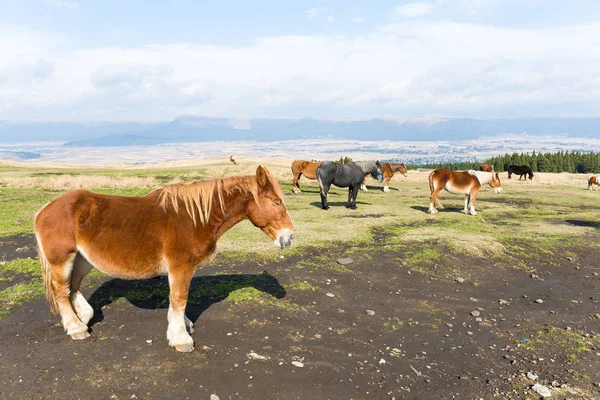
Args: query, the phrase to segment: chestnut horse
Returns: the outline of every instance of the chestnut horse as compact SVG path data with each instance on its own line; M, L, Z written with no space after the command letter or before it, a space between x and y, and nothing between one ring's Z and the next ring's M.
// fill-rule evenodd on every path
M229 160L232 164L237 165L236 158L235 156L231 155L230 154Z
M381 163L384 180L384 184L383 191L385 192L389 192L389 188L388 186L389 182L396 172L400 172L403 176L407 177L407 169L404 163ZM367 191L366 182L366 176L361 185L361 190Z
M593 175L589 177L588 182L588 190L592 190L592 189L594 185L596 186L595 190L598 190L598 188L600 185L600 181L597 176Z
M291 166L293 178L293 192L297 194L300 193L299 179L303 175L307 178L312 180L316 180L316 169L324 162L316 162L301 160L294 160Z
M95 313L80 291L81 281L94 267L109 275L127 279L144 279L162 275L168 275L170 295L167 336L169 345L179 351L188 352L193 350L193 340L185 328L193 332L193 323L184 315L191 280L198 267L209 262L215 253L218 239L235 224L247 218L270 237L278 247L285 248L291 245L294 227L284 204L279 184L265 167L259 166L254 175L173 184L153 191L145 196L129 197L100 194L82 190L72 191L46 205L37 213L34 224L47 298L53 313L59 312L65 332L73 339L84 339L89 337L87 324Z
M489 164L485 164L485 163L480 165L480 171L489 172L495 172L493 166Z
M429 174L429 183L431 194L429 211L433 214L438 212L434 204L439 208L443 208L438 200L438 196L442 189L455 194L464 194L465 198L464 213L473 215L477 215L474 207L479 189L484 184L488 184L495 189L495 193L500 193L502 189L500 179L497 172L490 172L470 170L468 171L454 171L447 169L436 169Z

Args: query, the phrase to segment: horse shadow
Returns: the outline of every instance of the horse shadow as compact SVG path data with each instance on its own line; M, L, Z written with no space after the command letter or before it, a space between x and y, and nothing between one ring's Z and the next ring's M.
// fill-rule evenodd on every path
M275 277L266 272L256 274L221 275L194 277L191 282L186 311L186 315L192 322L196 322L200 315L213 304L220 302L228 297L231 292L239 289L251 287L280 299L286 297L286 291ZM169 286L167 276L143 280L125 280L116 278L104 282L90 297L88 301L94 310L94 315L89 324L90 327L104 319L103 308L124 297L130 304L143 309L161 309L169 307Z
M600 221L597 221L579 220L570 219L565 221L566 222L573 225L581 227L587 227L600 228Z
M370 191L383 191L383 186L374 186L366 185L367 189ZM391 191L401 191L398 189L393 187L389 187L387 188Z
M443 207L445 208L439 209L438 207L438 212L441 213L454 212L463 213L463 208ZM411 206L412 209L426 213L429 213L429 207L425 206L418 206L414 205L416 206Z
M330 206L341 206L346 207L348 203L347 201L342 201L344 202L328 202L329 207ZM322 208L322 204L319 200L319 202L311 202L310 205L311 205L318 208ZM355 203L358 205L371 205L371 203L370 203L358 201Z

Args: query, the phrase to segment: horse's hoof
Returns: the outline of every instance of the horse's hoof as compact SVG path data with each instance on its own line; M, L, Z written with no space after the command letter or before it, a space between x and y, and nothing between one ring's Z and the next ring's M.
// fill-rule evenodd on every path
M70 335L73 340L82 340L87 338L91 335L86 331L85 332L81 332Z
M191 352L194 350L194 346L191 344L182 344L184 345L179 345L175 346L175 349L179 352Z
M348 207L351 209L354 210L358 209L357 208L357 206L353 205L352 205Z
M328 206L326 206L321 208L324 210L328 210L331 208Z

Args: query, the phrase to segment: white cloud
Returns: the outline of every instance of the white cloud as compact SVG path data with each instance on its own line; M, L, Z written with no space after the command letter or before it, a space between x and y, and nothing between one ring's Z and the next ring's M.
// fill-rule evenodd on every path
M71 10L77 9L79 5L78 4L77 2L64 0L44 0L44 2L48 5L60 10L64 9Z
M335 18L332 16L328 16L327 20L330 24L331 23L335 22Z
M525 107L542 110L549 105L565 104L564 113L572 103L595 105L600 101L600 41L600 22L547 29L519 29L440 21L432 22L414 20L380 26L364 36L277 36L261 38L246 46L176 43L127 48L110 47L66 50L64 42L48 34L0 27L0 119L135 119L146 120L167 119L186 114L244 117L287 115L296 117L321 115L342 117L401 116L479 112L492 114L499 109L519 110Z
M400 6L395 9L395 16L400 19L407 19L420 17L428 14L432 10L433 6L432 4L421 2L413 2L415 3L410 3Z
M319 9L317 8L312 8L310 9L309 9L305 12L308 18L312 18L316 17L319 13Z

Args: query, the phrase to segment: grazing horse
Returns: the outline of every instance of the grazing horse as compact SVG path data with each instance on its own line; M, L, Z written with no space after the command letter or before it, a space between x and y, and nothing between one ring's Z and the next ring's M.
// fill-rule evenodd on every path
M172 184L153 191L145 196L131 197L100 194L82 190L72 191L46 205L37 213L34 224L47 298L53 313L59 312L65 332L73 339L84 339L89 337L87 324L95 312L79 290L83 278L95 267L109 275L127 279L144 279L162 275L168 275L170 295L167 336L169 345L179 351L188 352L193 350L193 340L185 328L193 332L193 323L184 315L191 280L198 267L209 262L215 253L218 239L228 230L242 220L248 219L270 237L278 247L285 248L291 245L294 227L284 204L279 184L266 168L259 166L253 175Z
M495 172L494 169L495 168L491 165L485 163L480 165L480 171L489 172Z
M519 175L519 180L524 177L524 175L529 175L529 178L531 181L534 175L532 170L529 166L525 165L518 166L516 165L509 165L508 170L507 168L508 175L508 179L511 179L511 174ZM525 181L527 179L525 176Z
M383 180L381 165L380 161L358 161L345 164L340 164L333 162L325 162L317 168L316 175L320 188L320 193L323 209L329 209L327 202L328 193L331 185L333 184L339 187L349 187L347 208L356 209L356 198L361 184L368 173L381 184Z
M382 163L382 171L384 179L384 183L383 192L389 192L389 188L388 186L389 182L396 172L400 172L403 176L407 177L407 169L404 163ZM361 185L361 190L367 191L366 182L366 176Z
M236 158L235 156L231 155L230 154L229 160L232 164L237 165Z
M303 173L305 177L312 180L316 179L316 169L324 162L314 162L302 160L294 160L291 166L293 178L293 192L297 194L300 193L299 180Z
M592 190L592 189L594 185L596 186L595 190L598 190L598 188L600 185L600 181L597 176L593 175L589 177L588 182L588 190Z
M439 208L443 208L438 200L438 196L442 189L455 194L464 194L465 198L464 213L473 215L477 215L474 207L479 189L484 184L488 184L495 189L495 193L500 193L502 189L500 179L497 172L488 172L471 170L465 171L454 171L447 169L436 169L429 174L429 183L431 194L429 211L433 214L438 212L434 204Z

